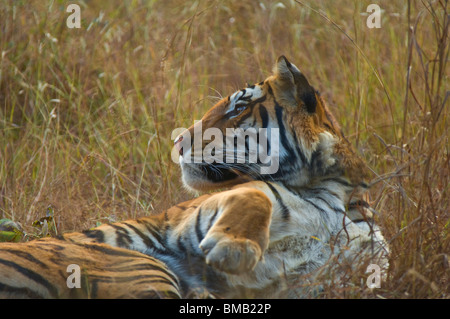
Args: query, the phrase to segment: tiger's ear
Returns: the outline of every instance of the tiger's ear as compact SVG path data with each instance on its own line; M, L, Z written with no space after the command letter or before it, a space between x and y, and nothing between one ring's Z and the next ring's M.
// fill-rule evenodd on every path
M303 104L308 112L309 113L315 113L317 102L314 88L309 83L306 78L295 65L289 62L285 56L280 56L277 60L274 69L275 80L280 92L281 99L285 100L290 104L298 105Z

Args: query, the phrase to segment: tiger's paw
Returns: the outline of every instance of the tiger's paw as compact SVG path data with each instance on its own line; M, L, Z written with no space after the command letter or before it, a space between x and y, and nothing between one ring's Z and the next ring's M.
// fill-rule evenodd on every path
M215 232L207 235L201 242L199 246L201 250L205 253L206 259L206 263L222 271L232 274L239 274L253 270L262 257L262 251L258 243L246 238L234 238L227 234L219 232Z

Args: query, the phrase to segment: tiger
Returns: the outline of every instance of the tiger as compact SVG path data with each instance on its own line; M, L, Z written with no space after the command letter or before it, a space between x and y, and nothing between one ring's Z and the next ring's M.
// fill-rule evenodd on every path
M57 298L72 299L85 298L106 299L128 299L132 298L145 299L165 298L176 299L181 299L178 279L175 274L168 269L166 265L152 257L132 250L115 247L101 243L93 243L85 244L59 240L48 237L24 243L2 243L0 250L0 264L1 268L0 283L0 298L14 298L53 299ZM79 279L75 279L74 275L79 275Z
M366 165L353 149L319 92L311 86L303 73L283 55L276 60L271 76L263 81L240 90L218 101L202 118L175 138L173 149L178 157L183 184L188 188L206 193L155 215L108 224L80 232L65 233L57 237L16 244L0 243L0 297L49 298L188 298L195 297L234 298L294 298L314 296L317 291L307 288L324 269L332 268L333 264L366 260L387 268L388 245L374 219L374 212L369 203ZM258 149L267 151L276 169L263 173L269 162L258 159L251 161L250 137L243 137L244 144L237 148L235 135L228 145L226 130L231 129L254 130L256 141L266 141ZM82 273L81 289L67 288L68 264L79 264ZM215 150L211 152L211 139L194 140L196 136L207 136L210 128L224 134L216 139ZM216 161L203 156L208 147ZM229 154L233 161L216 160Z

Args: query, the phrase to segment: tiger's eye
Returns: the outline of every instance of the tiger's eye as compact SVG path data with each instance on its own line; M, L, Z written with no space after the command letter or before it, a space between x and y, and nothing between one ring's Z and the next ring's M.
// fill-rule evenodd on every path
M236 105L234 110L237 114L238 113L242 112L245 108L247 106L243 105Z

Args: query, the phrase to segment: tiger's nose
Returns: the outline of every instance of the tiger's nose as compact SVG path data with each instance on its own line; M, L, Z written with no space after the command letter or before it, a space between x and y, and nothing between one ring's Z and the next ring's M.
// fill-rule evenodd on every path
M181 145L181 143L183 140L183 136L181 135L179 136L178 136L174 142L174 144L176 148L181 156L183 155L183 149Z

